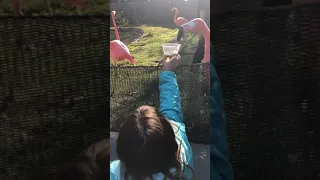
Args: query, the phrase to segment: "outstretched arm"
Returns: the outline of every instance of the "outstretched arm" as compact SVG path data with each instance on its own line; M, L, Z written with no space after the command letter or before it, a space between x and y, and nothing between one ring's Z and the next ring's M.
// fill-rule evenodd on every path
M160 101L160 113L161 113L169 119L180 123L183 123L183 118L181 108L181 100L180 93L177 81L177 78L175 73L171 71L164 71L160 73L159 78Z
M210 118L211 126L210 130L211 134L210 141L210 145L211 173L211 179L216 180L233 180L233 170L231 165L228 159L228 155L227 132L227 124L224 109L224 105L222 92L220 82L217 75L214 65L215 63L213 57L213 49L211 46L211 51L210 74Z

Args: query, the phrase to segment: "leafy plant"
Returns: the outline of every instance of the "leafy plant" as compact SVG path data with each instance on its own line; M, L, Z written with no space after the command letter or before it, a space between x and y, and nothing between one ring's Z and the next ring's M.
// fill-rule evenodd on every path
M117 11L115 17L115 21L116 19L117 26L121 26L126 27L124 26L129 26L129 21L126 17L124 11Z

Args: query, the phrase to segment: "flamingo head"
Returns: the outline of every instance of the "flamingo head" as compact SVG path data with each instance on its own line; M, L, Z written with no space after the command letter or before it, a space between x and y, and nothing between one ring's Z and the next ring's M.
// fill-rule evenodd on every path
M136 64L136 61L133 56L132 56L127 59L134 65Z
M112 15L115 16L116 12L117 11L112 11Z
M173 11L178 11L178 9L174 7L170 10Z
M177 37L177 41L178 41L183 37L184 33L193 32L198 32L196 33L202 32L202 31L205 27L206 25L204 21L200 18L195 18L197 19L194 19L182 25L179 30Z

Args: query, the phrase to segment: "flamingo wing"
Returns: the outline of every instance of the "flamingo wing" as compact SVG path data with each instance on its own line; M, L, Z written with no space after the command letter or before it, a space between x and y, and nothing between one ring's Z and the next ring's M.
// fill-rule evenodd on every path
M111 59L116 60L114 61L119 61L123 55L122 55L124 51L123 52L123 48L119 44L118 42L114 40L115 41L111 41L110 44L110 55Z
M116 40L115 40L111 42L112 46L111 44L110 51L110 57L111 55L112 59L114 59L118 61L120 61L125 60L128 54L131 56L129 50L125 44L120 41Z
M123 44L119 44L121 48L122 53L120 54L122 54L121 59L125 60L126 59L132 62L133 62L135 61L133 56L131 55L129 50L127 46L126 45L122 43Z
M119 46L121 46L122 50L123 49L129 53L130 53L129 48L122 42L118 40L116 40Z

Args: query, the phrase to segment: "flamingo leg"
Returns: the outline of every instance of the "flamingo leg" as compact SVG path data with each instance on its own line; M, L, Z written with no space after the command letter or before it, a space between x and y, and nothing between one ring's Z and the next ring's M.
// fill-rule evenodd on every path
M13 10L14 16L23 16L24 15L21 10L21 0L13 0L12 3L13 3L12 7L13 5Z
M118 75L118 68L117 70L118 64L117 66L117 61L113 60L113 62L112 66L115 72L114 78L115 76L115 79Z

